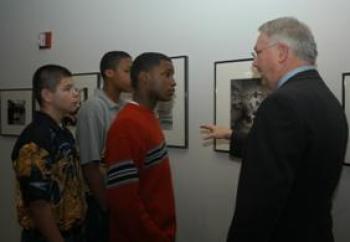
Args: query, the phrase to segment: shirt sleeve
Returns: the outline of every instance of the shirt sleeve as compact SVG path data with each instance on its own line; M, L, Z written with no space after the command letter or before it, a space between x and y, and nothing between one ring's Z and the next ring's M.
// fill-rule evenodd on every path
M227 241L234 242L266 242L270 240L276 224L280 217L287 203L289 195L295 180L296 175L305 145L305 139L303 133L303 128L297 114L287 99L279 97L267 98L259 110L249 138L247 142L247 149L242 164L237 194L235 214L232 222Z
M78 113L77 123L76 134L77 143L79 151L81 164L84 165L93 162L100 162L102 154L104 147L104 135L105 129L104 125L103 118L104 117L102 108L96 103L88 102L84 103Z
M140 179L139 168L137 165L136 160L140 159L139 155L141 151L144 140L131 124L122 124L120 125L113 125L108 135L107 142L106 162L108 167L107 176L107 205L114 224L118 227L112 229L118 229L132 241L155 242L170 242L170 237L157 226L149 215L140 196Z
M16 176L19 182L24 202L30 202L38 200L44 200L54 202L58 202L60 195L59 185L56 181L52 179L51 174L51 168L45 160L50 159L48 152L34 143L28 143L30 144L23 145L19 151L18 157L14 162L14 168Z

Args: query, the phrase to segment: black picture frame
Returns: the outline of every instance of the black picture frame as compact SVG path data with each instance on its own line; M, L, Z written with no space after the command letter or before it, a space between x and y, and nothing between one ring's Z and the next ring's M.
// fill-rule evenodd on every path
M72 75L74 82L75 87L78 88L78 89L80 93L83 89L84 91L84 100L80 100L83 102L85 101L94 95L94 91L97 89L100 89L101 85L101 76L99 72L88 72L86 73L75 73Z
M350 120L350 72L346 72L342 74L342 106L344 110L347 120ZM350 142L348 142L347 147L346 155L345 156L344 165L349 166L350 166ZM350 134L349 137L350 139Z
M0 134L3 136L18 136L24 129L27 125L31 123L33 110L32 107L32 89L28 88L16 88L12 89L0 89L0 104L1 108L0 119Z
M262 91L263 87L260 80L260 74L253 67L253 58L245 58L241 59L238 59L222 61L216 61L214 64L214 125L235 128L239 127L248 133L253 122L255 113L259 105L267 95L267 90ZM222 139L218 140L214 139L214 151L218 152L229 153L230 141ZM234 115L234 111L240 110L237 107L238 104L233 102L234 98L234 94L241 99L241 113L238 119L238 115ZM233 125L233 122L237 122L237 125ZM236 87L240 85L240 89ZM233 117L237 119L233 120Z
M170 57L173 63L175 72L174 74L174 78L176 82L175 93L173 100L169 102L159 102L155 110L159 117L165 138L166 138L167 146L171 148L188 149L188 56L184 55L176 56Z

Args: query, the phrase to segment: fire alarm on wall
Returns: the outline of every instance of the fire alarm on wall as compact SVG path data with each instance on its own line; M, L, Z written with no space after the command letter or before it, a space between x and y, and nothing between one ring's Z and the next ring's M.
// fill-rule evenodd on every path
M39 49L50 49L52 46L52 32L42 32L41 34L40 32L39 39Z

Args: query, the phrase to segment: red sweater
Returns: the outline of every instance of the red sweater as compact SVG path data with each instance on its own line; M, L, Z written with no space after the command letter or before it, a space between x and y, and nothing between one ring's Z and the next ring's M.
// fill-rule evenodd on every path
M175 241L175 232L176 228L174 199L168 155L163 134L158 120L152 111L145 107L140 105L130 103L120 112L109 130L106 145L106 162L108 167L107 176L107 205L110 212L110 242L171 242Z

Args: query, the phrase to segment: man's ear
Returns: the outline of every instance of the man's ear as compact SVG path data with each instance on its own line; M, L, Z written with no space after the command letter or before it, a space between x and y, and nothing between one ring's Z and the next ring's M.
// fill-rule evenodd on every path
M290 53L290 48L286 44L280 43L278 47L279 49L279 53L278 58L279 56L279 62L282 63L286 61Z
M139 77L139 85L143 86L148 85L149 78L149 74L147 72L144 71L140 72L138 79Z
M52 101L52 96L53 96L51 91L49 89L45 88L41 90L41 95L43 102L47 103L51 103Z
M104 71L104 75L108 78L109 78L113 77L114 73L115 72L111 69L107 69Z

